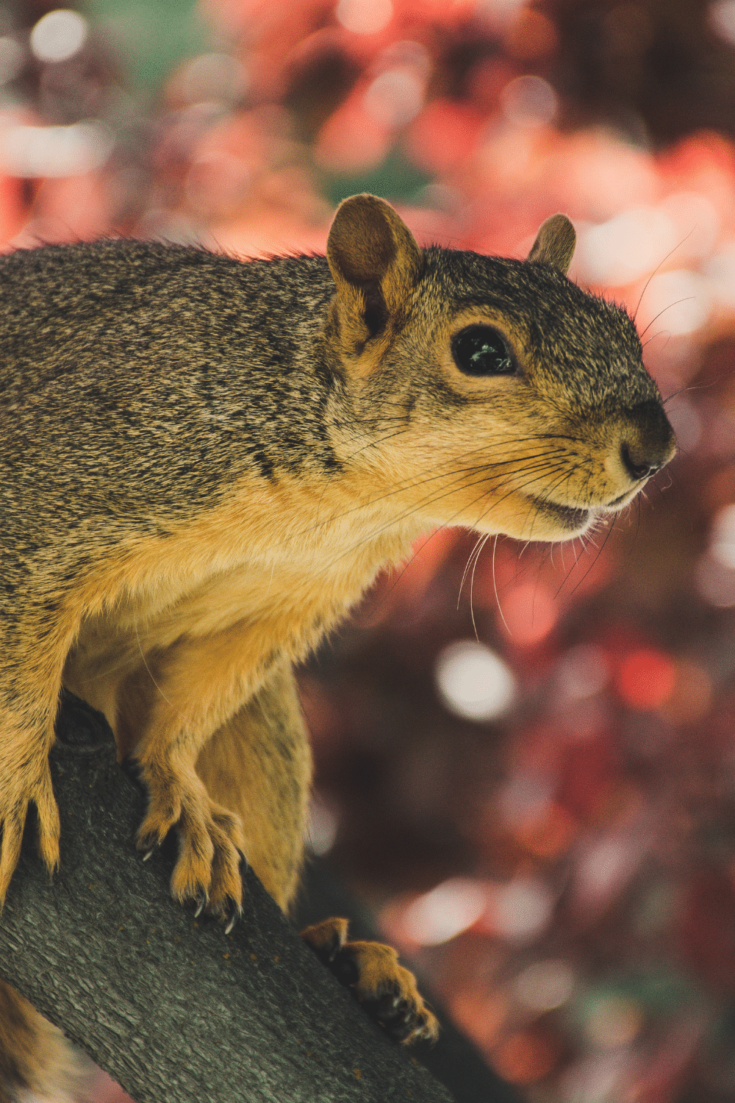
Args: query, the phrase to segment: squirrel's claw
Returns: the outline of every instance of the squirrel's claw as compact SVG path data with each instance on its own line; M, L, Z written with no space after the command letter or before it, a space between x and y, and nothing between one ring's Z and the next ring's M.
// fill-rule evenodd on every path
M230 898L227 902L223 915L223 920L226 924L225 929L225 934L230 934L236 923L242 917L242 907L240 903Z
M148 861L155 852L161 848L163 841L157 834L147 833L136 837L136 848L141 855L143 861Z
M187 899L183 900L183 904L190 903L194 905L194 918L198 919L203 913L221 921L225 926L225 934L229 934L242 914L243 909L239 901L229 896L222 900L213 900L206 891L199 891Z
M385 997L378 1000L363 1000L362 1005L370 1016L381 1025L386 1032L396 1041L405 1044L411 1044L420 1039L435 1040L437 1032L436 1020L423 1002L418 1006L405 999Z
M142 767L133 756L128 755L120 763L121 769L140 794L147 797L148 792L144 781ZM162 843L159 833L150 832L143 835L139 829L136 838L136 849L141 853L142 861L148 861Z

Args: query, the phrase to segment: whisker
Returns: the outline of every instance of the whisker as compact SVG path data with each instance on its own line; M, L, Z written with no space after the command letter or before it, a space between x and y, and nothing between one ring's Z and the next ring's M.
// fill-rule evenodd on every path
M598 561L610 537L620 515L614 513L612 522L606 526L604 539L599 547L594 543L590 535L587 540L587 545L592 544L596 551L583 575L578 580L570 592L570 596L574 595L579 588L586 579L591 571Z
M555 449L547 452L542 452L523 457L519 456L504 461L494 461L480 465L476 464L451 470L441 470L432 476L415 480L408 480L392 487L389 491L361 501L346 509L335 513L297 532L295 536L304 536L318 528L334 522L397 495L438 480L477 471L490 472L514 464L518 470L528 470L528 460L536 458L540 460L557 454L564 455L566 450ZM470 455L482 449L473 449L462 455ZM515 474L512 469L503 474ZM324 490L319 502L323 500Z
M641 339L653 323L664 313L675 306L687 301L693 300L696 296L686 296L669 304L655 315L641 333Z
M655 275L666 262L688 239L694 231L694 226L685 237L672 248L653 270L646 281L640 295L634 312L632 316L633 321L636 322L638 311L645 293Z
M476 555L473 551L474 557L474 562L470 582L470 611L472 624L476 639L479 643L479 634L475 617L474 602L474 590L475 574L481 552L487 542L491 538L491 534L485 534L479 542L476 549Z
M327 564L320 573L324 573L348 554L358 549L378 537L401 521L405 520L417 512L417 507L422 506L429 502L439 501L456 491L457 482L443 493L434 497L430 495L422 502L417 503L413 507L384 525L373 530L354 544L345 549ZM502 504L512 493L521 492L540 480L543 473L555 474L554 470L545 465L540 474L517 487L513 487L487 510L481 512L477 523L485 517L490 510ZM492 488L486 490L466 506L462 507L443 523L450 526L454 519L480 501L491 492ZM486 482L486 474L479 477L463 485L469 487L481 482ZM564 470L561 466L557 470Z

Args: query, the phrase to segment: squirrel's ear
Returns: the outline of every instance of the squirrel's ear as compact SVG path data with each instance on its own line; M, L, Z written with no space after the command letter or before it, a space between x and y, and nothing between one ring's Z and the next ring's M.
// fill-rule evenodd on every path
M385 200L363 193L344 200L336 212L327 243L327 257L342 305L354 322L359 315L370 336L374 336L384 328L389 318L401 313L409 295L419 278L422 265L422 254L411 232L393 208Z
M570 266L576 243L576 234L573 224L566 215L556 214L545 220L539 230L535 241L526 259L530 262L550 264L566 275Z

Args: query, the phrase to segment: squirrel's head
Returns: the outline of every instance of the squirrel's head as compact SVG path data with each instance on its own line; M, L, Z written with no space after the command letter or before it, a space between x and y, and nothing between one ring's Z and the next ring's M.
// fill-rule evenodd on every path
M582 290L566 277L575 245L575 230L566 215L556 215L545 221L526 260L519 261L439 248L421 249L394 209L380 198L361 194L345 201L337 211L329 236L327 258L337 288L326 334L344 416L335 416L335 449L345 465L362 470L371 487L398 516L415 517L430 523L466 525L487 533L501 532L524 539L562 540L584 533L601 515L623 508L675 452L674 438L656 386L643 365L641 344L633 322L624 309Z

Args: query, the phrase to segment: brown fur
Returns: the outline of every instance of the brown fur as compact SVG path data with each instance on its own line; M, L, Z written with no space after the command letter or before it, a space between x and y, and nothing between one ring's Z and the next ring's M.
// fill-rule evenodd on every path
M18 1091L33 1093L33 1098L54 1100L58 1103L69 1103L82 1097L84 1072L69 1049L61 1032L41 1017L27 1001L10 987L0 982L0 1103L19 1103Z
M342 204L331 231L327 257L242 263L196 251L138 243L107 242L17 254L1 261L6 410L0 429L4 493L0 668L0 899L14 870L28 803L37 806L41 855L50 870L58 863L58 818L46 762L61 683L108 716L122 755L135 754L151 799L137 841L147 851L175 827L181 844L171 886L177 900L204 899L216 915L241 907L239 856L244 853L282 909L292 901L300 870L311 766L291 670L343 616L386 562L403 557L417 534L434 525L453 524L530 539L567 540L627 503L675 450L657 390L642 365L640 343L628 315L566 280L575 233L564 215L545 222L527 263L419 247L396 212L380 199L362 195ZM437 1023L388 948L346 942L346 929L329 921L305 936L315 947L324 940L356 965L356 992L369 1003L392 991L406 1009L401 1035L434 1035ZM457 341L470 325L501 340L513 370L466 370L457 358Z

